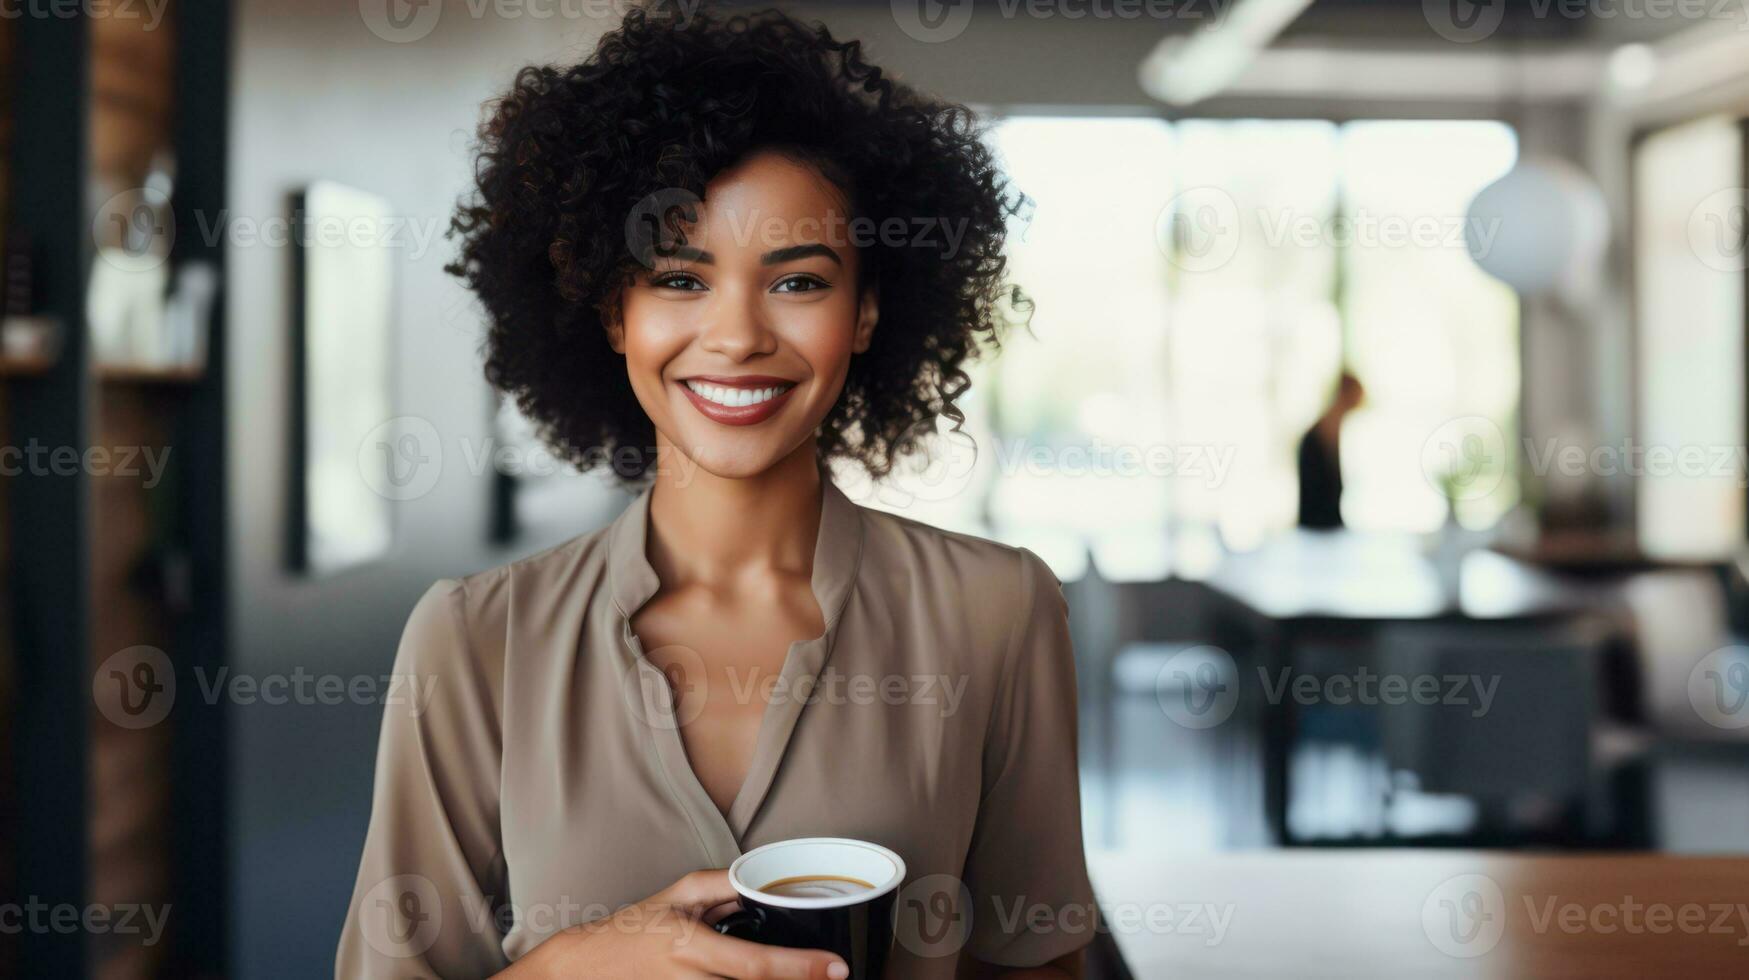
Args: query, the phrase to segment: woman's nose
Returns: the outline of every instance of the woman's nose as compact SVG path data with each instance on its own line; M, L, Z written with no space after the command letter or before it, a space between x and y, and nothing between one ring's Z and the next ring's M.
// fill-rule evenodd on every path
M700 343L704 348L739 361L758 354L775 352L776 348L776 337L769 328L755 295L740 295L733 291L720 292L717 300L708 311Z

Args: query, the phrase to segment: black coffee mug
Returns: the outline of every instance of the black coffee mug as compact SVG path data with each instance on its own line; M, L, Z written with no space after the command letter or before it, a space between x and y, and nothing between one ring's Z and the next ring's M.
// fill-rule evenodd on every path
M717 931L729 936L784 947L824 950L838 954L848 964L850 980L877 980L882 976L894 939L895 900L906 872L904 861L891 850L871 843L846 838L801 838L767 844L739 856L729 868L729 880L740 897L741 909L716 923ZM775 883L817 878L848 880L868 887L853 887L848 894L793 894L810 891L807 886L791 886L789 894L775 894L764 890Z

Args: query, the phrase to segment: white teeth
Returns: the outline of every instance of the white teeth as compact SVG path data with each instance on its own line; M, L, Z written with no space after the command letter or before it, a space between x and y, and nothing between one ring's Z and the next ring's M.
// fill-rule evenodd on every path
M694 392L709 401L727 407L744 407L761 403L770 400L788 389L789 385L783 385L758 389L736 388L712 384L694 380L687 380L683 382Z

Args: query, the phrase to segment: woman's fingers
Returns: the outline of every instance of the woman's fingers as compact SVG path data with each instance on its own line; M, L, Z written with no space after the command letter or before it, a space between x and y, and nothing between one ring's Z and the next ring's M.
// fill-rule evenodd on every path
M740 909L740 904L738 900L733 900L721 904L707 910L701 917L704 922L713 926L724 917Z
M715 907L735 901L738 897L730 883L726 869L695 871L687 874L652 899L654 901L680 907L696 917Z
M800 950L764 945L728 937L707 931L701 931L675 953L682 961L716 975L734 980L845 980L849 969L837 955L819 950Z
M675 942L673 955L678 961L712 976L740 980L845 980L849 969L837 955L819 950L799 950L764 945L720 935L710 925L734 908L739 900L725 870L703 870L686 875L651 899L655 903L665 904L699 921Z

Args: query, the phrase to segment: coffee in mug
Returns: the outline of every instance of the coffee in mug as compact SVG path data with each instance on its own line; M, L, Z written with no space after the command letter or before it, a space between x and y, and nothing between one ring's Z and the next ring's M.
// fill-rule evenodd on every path
M907 869L902 859L891 850L868 842L843 838L801 838L764 845L737 858L729 869L730 882L740 897L741 909L715 924L720 933L765 944L830 951L842 957L850 968L850 980L878 980L884 971L894 939L894 905Z
M862 880L843 876L821 875L803 875L776 880L760 887L758 891L764 894L785 897L805 898L810 897L845 897L872 890L875 886Z

